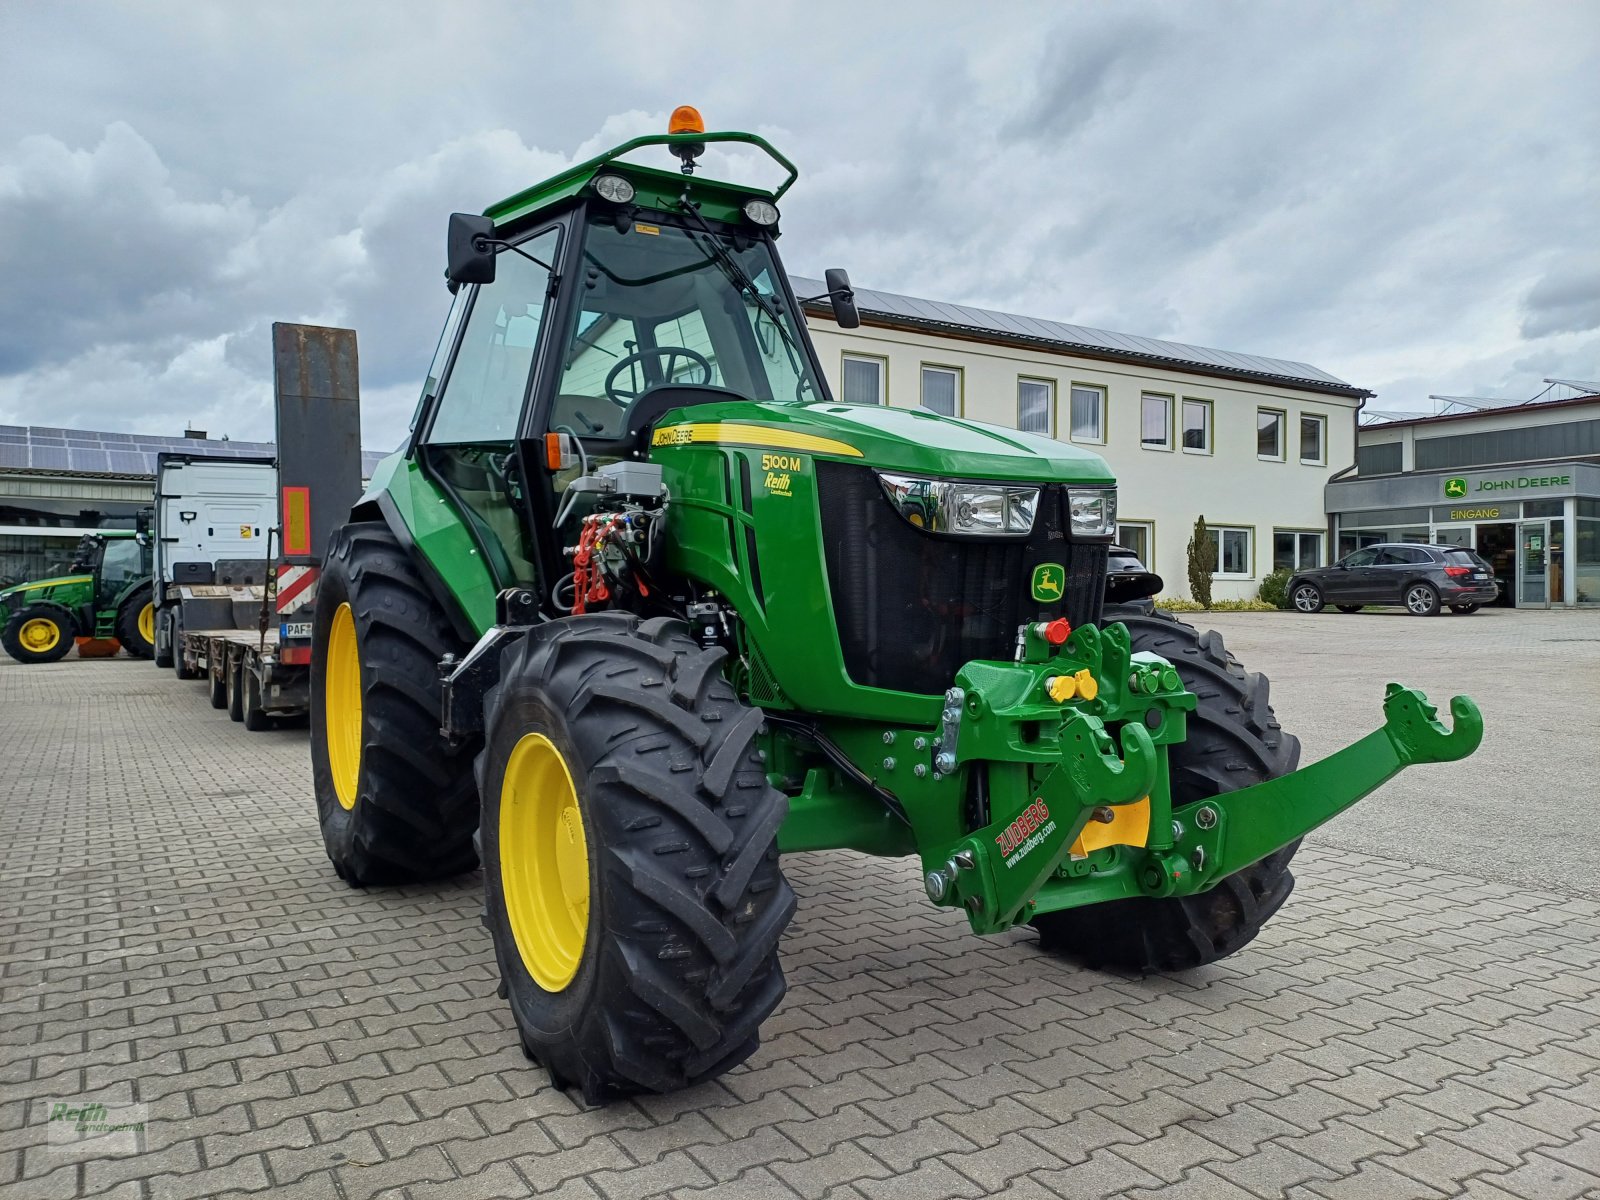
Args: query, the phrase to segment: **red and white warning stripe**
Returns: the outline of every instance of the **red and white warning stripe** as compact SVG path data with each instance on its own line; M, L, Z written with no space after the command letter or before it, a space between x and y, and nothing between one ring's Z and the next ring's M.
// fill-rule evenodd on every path
M314 567L291 565L279 565L277 580L277 610L280 616L286 616L314 603L319 569Z

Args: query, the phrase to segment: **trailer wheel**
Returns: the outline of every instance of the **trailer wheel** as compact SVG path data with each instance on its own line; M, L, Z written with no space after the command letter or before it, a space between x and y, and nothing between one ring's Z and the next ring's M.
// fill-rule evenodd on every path
M1167 748L1174 809L1290 773L1298 765L1300 741L1282 730L1269 703L1269 682L1263 674L1245 671L1214 631L1201 632L1160 609L1146 615L1119 605L1106 607L1105 622L1119 621L1128 627L1134 651L1151 651L1170 660L1199 705L1187 718L1187 741ZM1207 892L1185 897L1124 899L1038 916L1030 922L1039 932L1041 947L1094 967L1105 966L1143 973L1193 969L1230 955L1249 943L1286 900L1294 885L1288 864L1298 847L1298 840L1221 881Z
M241 657L239 671L241 682L240 686L242 722L246 731L257 732L271 728L272 721L263 708L263 700L260 681L257 675Z
M228 707L226 664L219 664L214 661L208 663L207 675L210 705L213 709L222 710Z
M577 1086L589 1105L628 1093L672 1091L714 1077L746 1059L757 1047L759 1027L785 994L777 947L797 902L778 865L776 834L787 812L787 798L768 784L757 740L763 715L741 703L720 672L723 651L702 649L678 622L598 614L549 623L504 652L499 683L486 697L486 744L479 761L487 924L525 1054L547 1068L555 1087Z
M40 601L24 606L13 614L0 631L0 644L13 659L23 664L40 664L58 661L73 648L78 632L77 623L69 609L53 603Z
M214 643L211 652L212 656L223 655L223 670L226 682L225 688L227 709L230 719L237 722L244 720L242 676L244 672L241 658L228 651L225 645L220 647Z
M131 656L146 659L153 657L155 646L155 624L151 585L147 584L137 589L124 599L118 610L115 627L116 638Z
M181 680L192 680L199 677L199 672L186 661L186 641L181 604L174 613L171 624L172 637L173 666L177 678Z
M166 611L157 610L155 615L156 629L154 652L154 663L159 668L172 668L174 664L172 625L170 616Z
M417 881L457 875L475 865L476 792L471 769L477 741L454 747L440 734L442 687L437 666L446 653L465 654L464 646L399 542L382 522L350 523L336 530L320 577L314 618L310 692L310 726L313 776L319 819L327 853L338 874L353 886Z

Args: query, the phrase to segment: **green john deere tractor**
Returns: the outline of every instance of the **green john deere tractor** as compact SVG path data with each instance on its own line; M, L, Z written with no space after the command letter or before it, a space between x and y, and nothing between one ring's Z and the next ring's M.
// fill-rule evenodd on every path
M449 226L447 275L455 298L405 447L381 465L324 559L312 634L312 758L321 829L335 870L353 885L425 880L484 865L486 921L525 1053L589 1100L690 1086L745 1060L785 990L777 948L796 905L779 853L830 849L919 858L930 903L962 912L978 934L1031 926L1049 952L1135 972L1191 969L1239 950L1287 898L1297 841L1410 764L1462 758L1479 744L1482 722L1470 699L1455 698L1451 730L1419 692L1390 684L1376 733L1298 773L1299 744L1274 718L1265 677L1243 670L1215 635L1125 605L1160 588L1153 575L1106 576L1117 494L1104 460L1049 438L916 411L835 403L775 247L780 201L797 174L784 156L750 133L706 133L681 110L671 134L638 138ZM712 181L693 172L708 144L767 153L788 175L775 191ZM844 273L829 271L828 294L841 326L860 323ZM679 171L636 165L628 156L648 146L671 150Z
M18 663L53 663L67 654L80 638L100 641L114 654L116 641L134 657L151 658L154 648L154 634L151 573L151 550L147 534L130 531L103 531L82 536L66 575L22 583L0 591L0 644Z

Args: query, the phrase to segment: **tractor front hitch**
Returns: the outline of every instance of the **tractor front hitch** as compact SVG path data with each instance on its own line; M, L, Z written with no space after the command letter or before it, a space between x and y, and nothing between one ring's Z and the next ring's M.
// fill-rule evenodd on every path
M975 932L997 932L1042 913L1122 898L1179 896L1201 892L1324 824L1411 764L1457 760L1475 751L1482 738L1482 719L1474 702L1460 695L1451 702L1455 728L1447 728L1421 692L1391 683L1384 702L1385 724L1370 735L1301 771L1176 809L1172 807L1164 746L1184 741L1187 715L1197 703L1165 660L1149 654L1130 655L1126 628L1116 624L1101 630L1086 626L1048 644L1043 628L1026 630L1015 663L973 662L964 667L946 700L940 740L941 772L981 769L989 773L989 823L924 857L925 887L935 904L963 907Z

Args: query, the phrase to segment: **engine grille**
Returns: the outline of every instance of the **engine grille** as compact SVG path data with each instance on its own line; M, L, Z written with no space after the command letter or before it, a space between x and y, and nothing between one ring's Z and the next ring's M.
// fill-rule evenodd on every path
M1046 486L1033 533L1027 541L992 541L933 537L914 529L890 506L871 468L818 461L818 484L827 568L844 661L852 680L861 685L926 694L943 693L965 661L1012 658L1017 626L1026 621L1066 616L1074 625L1100 620L1108 546L1066 540L1065 488ZM1030 598L1033 568L1044 562L1062 563L1067 573L1066 595L1060 602L1044 605Z

